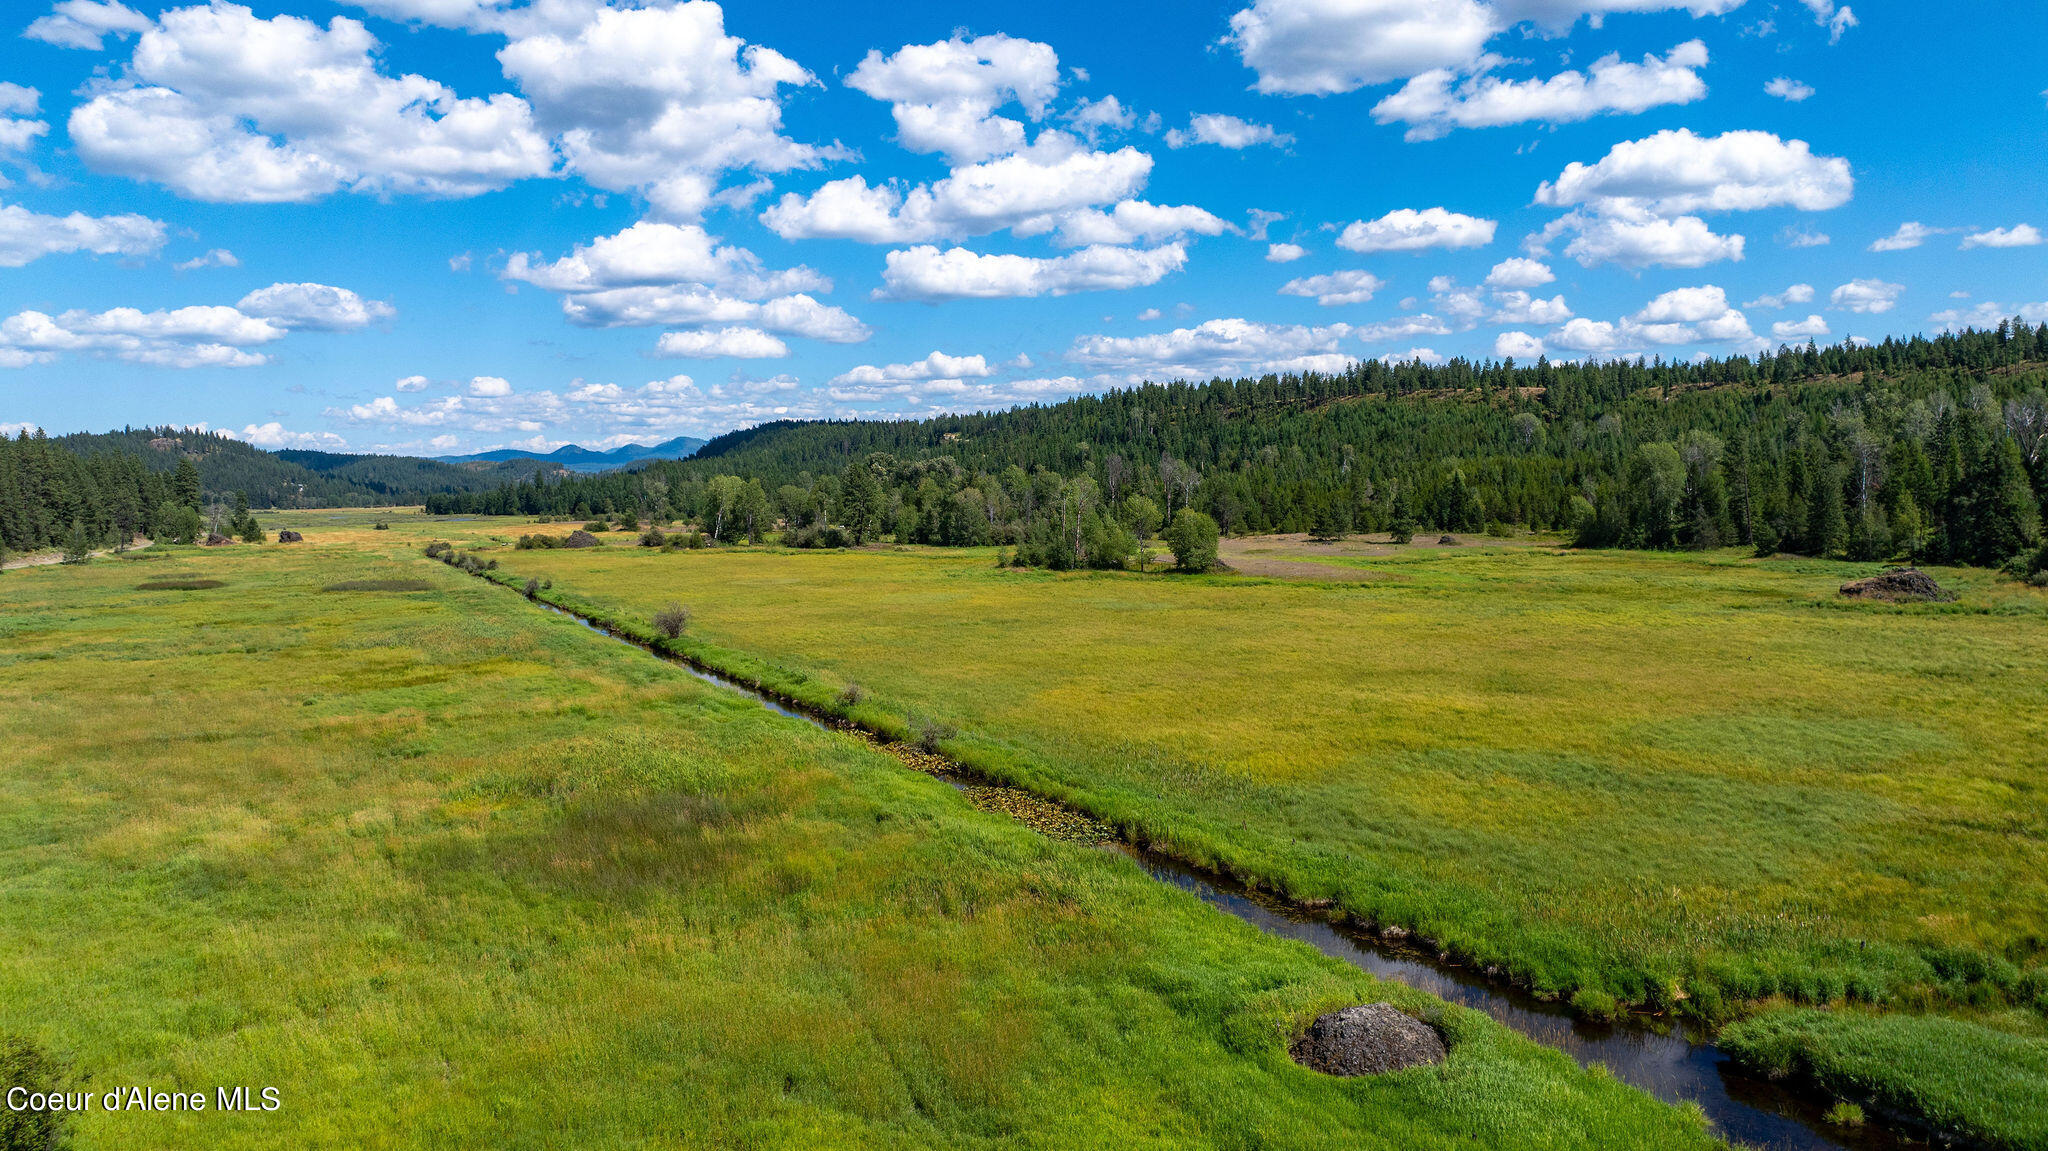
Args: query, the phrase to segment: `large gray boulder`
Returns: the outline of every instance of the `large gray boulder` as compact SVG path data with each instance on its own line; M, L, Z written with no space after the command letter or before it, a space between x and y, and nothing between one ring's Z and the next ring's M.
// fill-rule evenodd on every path
M1436 1029L1386 1003L1376 1003L1348 1008L1319 1017L1292 1045L1291 1054L1297 1062L1319 1072L1340 1076L1372 1075L1443 1062L1449 1052Z

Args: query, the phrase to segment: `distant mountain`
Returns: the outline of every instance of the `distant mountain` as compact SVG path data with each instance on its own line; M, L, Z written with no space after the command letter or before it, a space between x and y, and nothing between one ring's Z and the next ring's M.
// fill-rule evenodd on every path
M608 451L596 451L571 444L545 454L516 449L502 449L473 455L437 457L441 462L455 464L532 460L558 465L571 471L590 473L609 471L647 460L674 460L688 458L708 441L699 438L679 437L651 446L630 444Z

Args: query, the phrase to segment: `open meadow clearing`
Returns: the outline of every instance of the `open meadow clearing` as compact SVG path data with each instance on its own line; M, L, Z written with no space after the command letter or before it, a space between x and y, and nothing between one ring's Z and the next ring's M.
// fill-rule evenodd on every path
M2048 902L2039 752L2048 730L2048 596L1979 571L1940 570L1959 602L1915 607L1843 603L1835 589L1870 566L1709 556L1450 549L1350 560L1358 583L998 571L992 552L659 552L619 546L579 551L492 551L513 575L551 579L555 597L633 621L674 600L694 610L690 636L706 658L827 706L848 682L861 685L868 713L958 729L952 747L995 774L1068 799L1178 854L1432 936L1453 952L1503 967L1535 989L1714 1015L1728 1002L1772 998L1905 1004L2025 1002L2040 994Z
M62 1066L72 1089L203 1092L207 1111L82 1113L68 1123L77 1147L1613 1147L1709 1146L1701 1121L1463 1011L1257 932L1149 879L1119 855L1044 839L860 744L770 712L418 556L420 524L377 533L365 522L289 547L182 548L0 576L0 1014L0 1032L27 1040ZM1441 1021L1453 1049L1444 1065L1359 1080L1334 1080L1289 1061L1287 1038L1320 1011L1385 999ZM217 1090L277 1088L279 1110L221 1113Z

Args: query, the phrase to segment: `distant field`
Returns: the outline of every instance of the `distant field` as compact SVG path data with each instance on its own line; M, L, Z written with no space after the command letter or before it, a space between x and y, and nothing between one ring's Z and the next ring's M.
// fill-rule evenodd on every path
M1716 555L1582 554L1543 548L1412 549L1396 554L1283 558L1348 572L1353 582L997 571L993 552L883 551L832 554L745 550L661 554L618 545L587 552L490 552L514 573L552 579L556 594L637 621L672 599L690 606L704 654L824 703L857 681L875 717L925 716L959 728L958 752L996 772L1075 801L1184 855L1434 936L1451 950L1603 1011L1612 1000L1717 1015L1737 1001L1858 999L1895 1006L2027 1002L2048 991L2048 813L2040 767L2048 738L2048 597L1980 571L1939 570L1959 603L1905 608L1843 603L1835 589L1868 566Z
M72 1130L79 1148L275 1147L1677 1148L1709 1146L1699 1120L1461 1011L1258 932L1146 877L1123 857L1042 839L854 741L790 721L418 556L425 533L492 528L406 520L387 534L349 520L304 521L305 545L182 549L0 575L0 1031L34 1041L95 1090L279 1089L275 1113L87 1113ZM709 592L720 581L795 579L821 607L890 571L908 582L875 600L886 618L892 597L1069 590L908 557L628 556L621 549L563 567L582 585L683 587L718 634L749 639L742 616L772 613L769 587ZM1372 1081L1337 1081L1297 1068L1284 1053L1289 1030L1328 1008L1377 998L1441 1015L1454 1043L1449 1063Z

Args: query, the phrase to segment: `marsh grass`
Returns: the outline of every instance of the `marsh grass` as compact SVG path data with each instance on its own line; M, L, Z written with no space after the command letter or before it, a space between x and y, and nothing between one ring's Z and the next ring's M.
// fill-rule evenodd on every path
M1128 859L1046 840L852 740L789 721L422 557L405 518L388 530L331 522L303 548L227 549L190 560L235 589L219 597L138 598L116 564L8 575L0 599L0 1028L58 1052L91 1083L198 1091L236 1084L278 1086L285 1105L273 1114L90 1112L75 1124L80 1147L753 1147L1689 1148L1711 1144L1696 1111L1667 1107L1490 1022L1243 925L1145 877ZM1330 1080L1293 1065L1285 1037L1322 1010L1381 998L1441 1019L1453 1046L1448 1063L1367 1083ZM350 597L309 594L340 579L430 581L431 596Z
M1960 601L1922 607L1842 603L1836 589L1866 567L1816 561L1466 548L1333 563L1389 578L1358 584L1236 578L996 572L985 554L904 550L833 554L738 548L700 555L522 553L508 565L561 586L553 598L605 619L630 619L685 596L700 609L687 654L798 700L914 741L926 722L956 728L947 750L984 773L1075 804L1143 842L1296 898L1331 900L1362 921L1403 925L1546 996L1580 997L1589 1009L1675 1011L1720 1021L1762 1000L1963 1006L2022 1001L2048 938L2048 880L2034 848L2048 833L2034 750L2048 745L2048 597L1985 572L1941 571Z
M137 591L184 591L211 590L227 586L224 581L211 579L189 578L168 578L146 581L136 586Z
M1810 1081L1836 1094L1923 1118L1939 1127L1985 1145L2015 1149L2048 1147L2048 1037L2017 1035L1938 1016L1877 1015L1856 1011L1781 1011L1742 1022L1724 1031L1723 1045L1743 1063L1767 1074ZM1863 1108L1850 1101L1844 1104L1860 1122Z
M322 590L328 592L422 592L435 590L436 585L425 580L393 579L368 579L344 581L325 586Z

